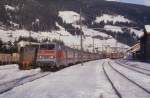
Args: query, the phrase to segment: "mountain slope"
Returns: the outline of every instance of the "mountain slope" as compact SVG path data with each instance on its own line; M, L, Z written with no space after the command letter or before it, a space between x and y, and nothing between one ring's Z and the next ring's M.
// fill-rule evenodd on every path
M37 32L48 32L56 30L60 30L59 26L55 24L57 23L60 25L65 29L71 34L73 35L77 35L81 34L80 30L77 29L78 25L78 20L73 23L67 23L63 20L64 18L60 16L60 12L67 11L72 11L78 14L78 16L80 12L80 8L82 9L82 13L81 15L84 19L83 21L82 19L83 25L86 29L99 28L103 28L95 31L106 33L109 36L111 36L121 42L128 45L133 45L135 42L142 34L143 25L146 24L150 23L150 7L143 6L139 5L123 3L115 2L109 2L102 0L1 0L0 3L0 24L1 28L12 29L22 29L31 30ZM94 38L101 39L108 39L99 35L95 35ZM71 30L69 29L75 29L75 31ZM73 16L71 17L77 17L75 16L77 15Z

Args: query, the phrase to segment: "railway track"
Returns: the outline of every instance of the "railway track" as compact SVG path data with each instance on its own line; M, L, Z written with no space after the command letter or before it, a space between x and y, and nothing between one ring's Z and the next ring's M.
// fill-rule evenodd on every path
M147 76L150 76L150 71L143 71L143 69L140 70L139 68L137 69L136 69L133 67L127 66L129 65L125 66L127 65L121 63L117 61L114 62L121 66L133 71L136 72L143 74Z
M129 96L130 94L138 97L132 97L135 98L150 98L150 91L146 89L134 81L130 79L126 76L113 67L110 63L109 61L107 65L103 65L105 64L101 65L103 66L103 70L107 78L115 92L118 97L119 98L129 98ZM126 87L130 87L130 89L128 90L128 88ZM129 91L131 89L133 90ZM143 97L140 97L141 96Z
M130 79L119 71L113 67L110 63L111 62L108 62L109 66L118 73L125 78L131 82L136 85L140 88L144 90L146 92L150 94L150 91L146 89L134 81Z
M0 94L2 94L13 89L14 88L29 82L31 82L35 80L39 79L46 76L50 74L49 72L44 72L46 73L40 73L36 74L23 77L22 78L16 79L12 81L7 82L0 84Z
M118 98L122 98L122 96L118 89L114 86L114 84L107 73L104 67L105 61L102 65L103 70L105 75L107 79L111 85L115 92L118 97Z
M124 63L127 65L137 68L147 71L150 71L150 68L148 64L147 65L141 64L143 63L139 64L131 64L130 62L126 61L127 62L123 62ZM121 64L122 62L122 61L123 60L118 60Z
M133 67L146 71L150 72L150 69L144 68L137 64L130 64L126 62L124 62L125 64L130 66ZM123 62L118 60L118 62L122 63ZM145 66L146 66L146 65L145 64ZM139 66L140 66L140 67L139 68Z

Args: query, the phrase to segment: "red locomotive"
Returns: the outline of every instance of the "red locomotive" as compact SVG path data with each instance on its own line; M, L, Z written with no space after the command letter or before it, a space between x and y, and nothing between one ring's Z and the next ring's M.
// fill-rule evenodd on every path
M42 43L37 45L33 45L27 46L23 48L22 49L20 53L20 67L21 65L24 69L29 68L32 66L40 67L45 70L53 69L55 70L57 69L66 67L77 63L84 62L92 60L94 60L102 58L102 55L101 55L97 53L93 53L82 51L68 47L63 44L58 43L54 42L50 42L52 43ZM82 56L81 54L82 52Z
M116 59L123 58L124 57L123 53L117 52L114 52L110 53L110 59Z

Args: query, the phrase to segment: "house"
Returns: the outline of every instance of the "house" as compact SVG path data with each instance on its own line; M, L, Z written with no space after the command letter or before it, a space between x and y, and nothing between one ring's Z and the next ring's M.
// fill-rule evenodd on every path
M150 60L150 25L145 25L144 34L141 38L140 41L140 50L141 56L143 60Z

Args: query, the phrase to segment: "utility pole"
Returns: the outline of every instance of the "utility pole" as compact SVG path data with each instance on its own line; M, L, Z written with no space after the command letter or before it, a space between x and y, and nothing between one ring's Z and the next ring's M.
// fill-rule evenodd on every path
M117 36L117 32L115 35L116 42L116 46L115 44L116 48L116 52L118 52L118 50L117 45L118 47L117 43L118 45Z
M93 54L95 52L95 48L94 43L95 45L94 40L94 31L93 33L92 39L93 41Z
M29 31L29 44L31 47L31 31Z
M81 18L82 10L80 6L80 18L79 22L80 26L80 42L81 52L80 56L81 54L81 64L83 67L83 40L82 27L82 18L81 20L82 16Z

